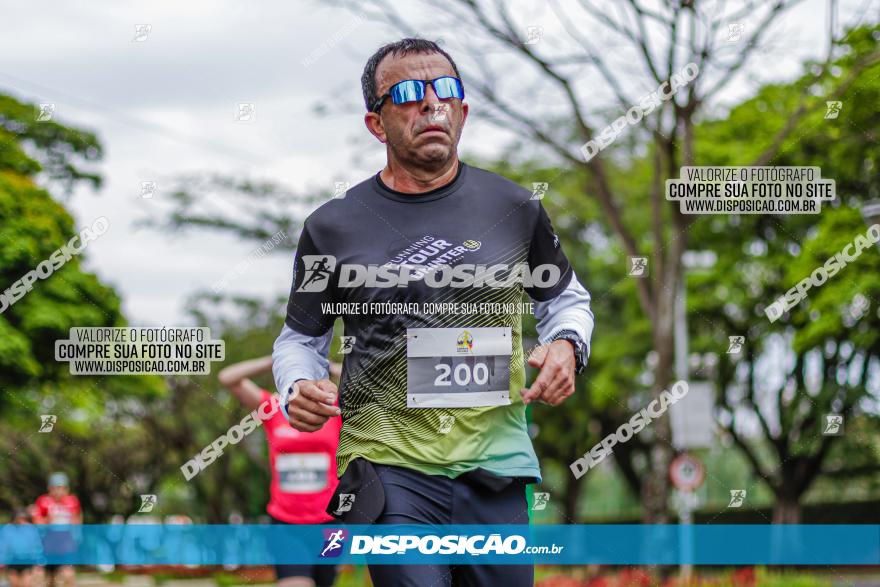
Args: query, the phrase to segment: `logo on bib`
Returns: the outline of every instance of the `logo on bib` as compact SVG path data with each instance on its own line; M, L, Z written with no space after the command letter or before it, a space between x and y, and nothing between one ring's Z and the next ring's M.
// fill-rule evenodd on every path
M466 240L461 244L467 249L473 251L479 250L481 246L481 242L474 240Z
M462 353L468 353L473 351L473 337L468 330L464 330L458 337L456 342L457 344L457 352Z

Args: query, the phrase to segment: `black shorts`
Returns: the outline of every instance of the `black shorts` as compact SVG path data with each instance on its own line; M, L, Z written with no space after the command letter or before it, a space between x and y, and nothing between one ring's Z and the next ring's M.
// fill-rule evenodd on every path
M488 474L466 473L454 479L438 475L429 475L407 468L376 464L374 468L384 489L385 506L375 524L528 524L528 510L525 487L532 479L514 478L499 478ZM367 566L374 585L384 587L450 587L462 585L479 586L529 587L534 584L534 570L532 565L455 565L443 564L409 565L375 564Z
M317 587L331 587L335 581L337 570L336 565L311 565L307 564L295 565L284 564L280 565L274 565L276 573L276 577L278 581L285 578L292 577L304 577L311 578L315 583ZM270 516L272 524L287 524L286 522Z

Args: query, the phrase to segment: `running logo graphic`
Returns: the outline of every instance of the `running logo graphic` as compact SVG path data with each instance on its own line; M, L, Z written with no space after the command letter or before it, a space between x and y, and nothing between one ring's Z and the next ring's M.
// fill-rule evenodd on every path
M132 40L132 42L143 42L147 41L150 34L152 28L152 24L135 24L135 36Z
M741 23L728 23L728 32L727 41L733 43L738 42L742 37L744 30L744 25Z
M341 336L340 347L339 354L350 354L354 347L356 340L356 336Z
M40 103L36 115L36 122L44 122L51 121L55 112L56 108L55 103Z
M527 26L526 33L527 37L523 44L526 45L533 45L538 43L542 39L544 30L543 26Z
M41 424L38 433L48 433L52 431L57 420L57 415L41 415Z
M334 193L332 197L341 199L344 198L347 192L350 187L350 182L344 181L338 181L334 183Z
M549 182L533 182L533 189L532 193L531 200L539 200L543 199L546 193L549 188Z
M256 111L254 103L239 103L237 111L233 119L238 122L243 122L247 123L254 122L256 118Z
M842 108L842 101L826 101L826 112L823 119L837 119Z
M324 530L324 535L325 539L323 544L323 548L319 556L322 558L338 557L342 553L344 541L347 539L348 535L347 531L343 529L337 529L335 530Z
M726 354L739 354L741 351L744 344L745 338L744 336L729 336L729 346Z
M440 415L439 420L440 424L438 430L439 434L448 434L452 429L454 425L455 421L455 417L450 415Z
M448 103L433 104L433 111L430 118L433 121L443 121L447 119L447 114L450 107Z
M336 261L335 257L331 255L303 255L303 264L305 268L305 275L300 286L296 291L310 293L325 291L330 280L329 279L335 269Z
M339 498L339 505L337 509L332 513L337 516L338 516L345 512L351 511L355 500L355 494L340 493Z
M545 510L548 503L550 499L550 494L546 492L535 492L534 495L533 511Z
M144 199L151 199L155 194L157 190L157 181L142 181L140 185L141 187L140 197Z
M140 494L141 500L141 504L138 510L138 513L147 513L152 512L157 502L157 496L153 494Z
M648 257L630 257L630 265L629 276L642 277L646 276L647 272Z
M825 417L825 426L822 433L824 435L841 435L843 431L844 417L838 414L827 414Z
M729 508L738 508L742 506L747 494L746 490L731 489L730 492L730 501L728 505Z

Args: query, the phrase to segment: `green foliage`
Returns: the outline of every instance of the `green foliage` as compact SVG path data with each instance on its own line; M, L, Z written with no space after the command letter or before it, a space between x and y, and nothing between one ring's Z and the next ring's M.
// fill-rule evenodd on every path
M73 219L61 205L53 200L49 193L35 184L33 176L44 167L24 153L24 145L28 143L47 161L50 178L65 178L70 182L92 177L77 169L73 162L77 155L92 160L101 154L93 135L52 122L40 123L34 121L35 105L21 103L8 96L0 95L0 228L0 281L5 289L21 278L77 234ZM70 326L110 326L123 324L118 297L112 289L99 283L96 277L81 270L81 259L73 257L48 279L35 281L32 290L0 314L0 387L13 391L37 383L61 383L68 365L54 362L54 340L67 337ZM0 411L8 404L5 393L0 399Z
M60 181L68 194L77 182L83 181L98 189L101 185L102 179L100 175L81 166L81 164L99 161L103 154L101 145L93 133L75 128L52 120L38 121L39 108L37 104L22 102L9 95L0 94L0 170L8 170L18 175L31 178L42 171L48 179ZM25 151L25 146L35 153L36 160L29 156Z
M101 378L69 375L69 363L55 361L55 340L67 339L73 326L125 326L118 294L81 268L85 251L58 268L46 279L36 279L33 288L0 313L0 412L5 433L0 437L0 450L12 456L0 470L0 508L24 507L45 490L46 479L51 470L67 470L76 489L86 490L96 502L132 499L133 489L111 492L110 488L119 489L119 474L125 474L128 454L119 452L121 446L146 440L114 429L101 429L107 404L161 395L165 387L159 378L138 376ZM38 178L63 181L68 187L81 180L99 186L101 177L78 168L78 161L96 161L102 153L94 135L53 122L35 122L36 107L0 94L0 283L5 291L78 233L72 217L47 191L36 184ZM51 434L38 434L42 414L56 415L57 422ZM85 504L87 522L94 506L87 500Z
M806 63L804 75L790 83L768 85L717 120L705 120L695 128L695 153L699 165L748 165L773 145L774 138L802 106L809 113L779 148L772 165L813 165L822 167L822 177L836 179L838 200L824 207L820 216L703 216L690 229L688 249L715 251L718 261L712 269L687 273L690 352L715 353L721 360L716 383L736 402L737 373L747 362L734 363L726 353L729 335L746 334L749 354L757 363L780 339L799 355L822 349L830 340L852 351L878 355L880 255L872 249L811 294L790 316L771 326L762 309L866 229L857 208L863 200L880 194L877 103L880 96L880 64L856 70L876 50L877 26L853 30L829 76L816 83L816 65ZM569 463L648 401L645 357L653 347L651 324L638 303L634 279L625 275L624 254L605 215L591 196L588 180L577 170L546 169L535 163L512 165L505 159L489 167L530 189L533 182L550 182L544 202L575 270L591 292L596 324L589 367L579 379L577 392L562 409L536 405L532 416L539 432L534 442L545 472L545 490L565 494L582 488L565 486ZM841 396L832 384L822 395L805 394L782 412L781 453L776 445L757 443L751 447L766 470L736 467L737 475L745 476L748 469L757 483L768 470L786 476L780 467L785 458L817 454L816 429L821 414L834 411ZM610 179L623 204L624 222L635 237L639 253L654 258L651 228L652 151L641 157L605 159ZM623 513L633 498L608 501L605 497L627 488L602 469L583 477L588 504L577 509L587 515L613 515L606 507ZM636 473L644 470L644 453L637 446L651 437L650 427L625 445L615 448L615 463ZM844 82L840 118L824 120L826 99ZM851 438L846 439L847 446L858 450L858 465L868 467L878 456ZM857 293L870 300L870 309L855 321L850 310ZM710 460L714 478L730 478L725 458ZM845 395L848 403L865 396L864 382L856 382ZM668 206L663 206L662 225L668 228ZM833 448L828 459L837 463L840 449ZM534 336L534 321L526 320L527 330Z
M852 31L828 78L815 82L815 64L797 81L763 87L755 96L732 109L726 118L704 123L697 128L696 153L701 164L748 165L773 143L775 136L802 106L809 113L782 144L771 165L821 166L822 177L836 180L837 201L824 205L820 215L766 216L706 216L691 229L691 249L715 251L719 262L710 270L688 276L688 310L692 351L719 353L720 363L716 378L725 429L733 435L744 410L758 417L765 443L739 439L740 449L753 453L762 468L759 473L780 497L799 500L826 466L841 466L841 447L833 446L835 439L819 435L823 413L845 412L848 419L861 415L860 401L870 399L864 367L880 358L878 301L880 296L880 256L873 246L819 287L814 287L796 308L771 325L763 310L868 229L859 211L862 201L880 194L878 128L875 103L880 94L880 66L876 51L880 28L873 26ZM847 468L854 466L869 475L880 459L849 433L844 442L849 450ZM741 357L726 355L727 335L746 335L746 346ZM844 103L838 119L825 119L825 101L836 98ZM775 378L767 376L767 362L776 360ZM867 308L853 312L857 298L867 301ZM876 420L875 411L863 415Z

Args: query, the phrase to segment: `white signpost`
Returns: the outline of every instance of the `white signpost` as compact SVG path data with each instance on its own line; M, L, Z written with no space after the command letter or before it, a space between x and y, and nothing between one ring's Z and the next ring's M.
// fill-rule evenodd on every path
M682 562L681 567L681 575L685 580L689 579L692 573L693 547L692 512L700 504L696 491L702 484L705 478L705 468L700 460L694 456L684 453L675 458L670 464L669 474L673 485L677 491L676 500L680 516L680 530Z
M711 448L715 441L715 422L714 417L715 395L714 384L704 381L689 381L688 392L686 396L671 406L669 411L673 445L676 449L685 450L704 448Z

